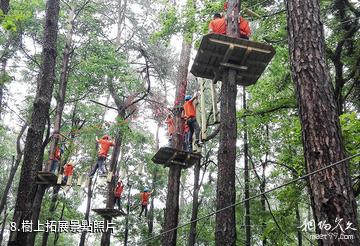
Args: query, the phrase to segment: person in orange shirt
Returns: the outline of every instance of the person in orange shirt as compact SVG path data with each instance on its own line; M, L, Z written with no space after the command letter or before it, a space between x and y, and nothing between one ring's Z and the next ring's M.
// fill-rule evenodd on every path
M89 175L89 177L92 177L95 173L98 168L100 171L100 175L104 175L105 173L104 167L104 163L107 157L111 146L114 146L114 142L110 141L108 135L104 135L100 141L96 136L96 141L100 144L100 148L98 154L98 158L96 164L93 168Z
M209 33L213 33L225 35L226 33L226 22L225 17L222 17L220 13L215 13L213 17L213 20L210 21L209 26Z
M139 215L139 220L141 217L143 212L145 211L145 217L147 217L147 207L149 200L150 197L153 191L149 192L149 189L148 188L144 188L144 191L140 193L141 209L141 211Z
M166 118L165 122L167 125L167 129L169 137L169 146L172 146L172 138L173 134L175 131L175 124L174 119L171 114L168 114L167 118Z
M122 180L119 180L115 189L114 190L115 204L117 204L119 210L122 210L121 205L121 195L123 191L124 186Z
M251 30L249 24L249 22L247 20L240 16L239 21L239 26L240 38L249 40L249 38L251 34Z
M198 123L196 119L196 110L194 104L193 106L193 101L198 97L198 93L193 97L187 94L185 97L185 102L183 106L183 116L186 122L186 123L189 127L189 132L188 139L189 141L188 146L188 150L186 151L192 151L192 141L193 135L195 132L195 144L196 144L200 147L201 147L199 138L200 136L200 128Z
M68 179L68 177L73 175L74 164L71 162L70 162L64 165L63 180L66 183Z

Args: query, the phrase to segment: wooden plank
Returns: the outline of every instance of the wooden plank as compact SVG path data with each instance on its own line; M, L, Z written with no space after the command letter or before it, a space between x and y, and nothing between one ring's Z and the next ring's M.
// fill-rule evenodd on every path
M210 41L216 43L224 45L229 45L229 46L231 45L235 47L243 48L244 49L248 48L248 46L240 44L231 43L229 42L216 39L212 38L209 38ZM252 47L253 51L255 51L263 53L269 54L272 52L269 50L260 48Z
M224 62L220 63L221 68L222 67L225 67L230 68L235 70L239 70L243 71L244 70L248 70L248 67L246 66L242 66L229 63Z

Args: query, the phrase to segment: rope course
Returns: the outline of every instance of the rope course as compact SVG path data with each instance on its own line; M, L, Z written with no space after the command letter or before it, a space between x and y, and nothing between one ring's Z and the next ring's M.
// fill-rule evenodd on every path
M294 183L300 180L307 178L311 176L327 169L335 166L352 159L358 156L360 156L360 152L356 154L351 156L343 159L334 163L328 165L315 171L294 179L286 183L273 188L266 191L250 197L248 199L244 199L240 201L230 205L223 208L210 213L206 215L178 226L160 233L157 235L148 238L140 242L139 244L142 244L146 242L150 241L175 230L182 228L190 224L207 218L218 213L223 211L241 204L245 202L245 201L249 201L259 197L263 195L267 194L284 187Z

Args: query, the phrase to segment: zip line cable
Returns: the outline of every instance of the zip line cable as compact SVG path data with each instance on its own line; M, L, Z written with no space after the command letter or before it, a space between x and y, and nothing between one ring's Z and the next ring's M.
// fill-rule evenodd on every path
M344 162L352 159L358 156L360 156L360 152L356 154L351 156L343 159L334 163L302 176L292 180L286 183L273 188L266 191L262 193L252 196L248 198L235 203L208 214L202 217L196 219L175 227L173 228L160 233L159 234L148 238L140 242L140 244L142 244L146 242L162 236L168 233L186 226L190 224L207 218L212 216L213 215L223 211L241 204L247 201L249 201L262 196L269 193L284 187L311 176L327 169L331 167L333 167Z

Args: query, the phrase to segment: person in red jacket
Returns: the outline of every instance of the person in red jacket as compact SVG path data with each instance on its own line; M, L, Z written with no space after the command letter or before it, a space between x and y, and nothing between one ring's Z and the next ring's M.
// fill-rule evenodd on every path
M210 21L209 26L209 33L213 33L225 35L226 33L226 22L225 17L221 16L221 14L219 13L215 13L213 17L213 20Z
M117 184L117 185L114 190L115 204L117 204L119 210L122 210L121 205L121 195L123 191L124 186L122 180L119 180Z
M150 193L148 188L144 188L144 191L140 193L141 209L141 211L139 215L139 220L141 217L143 212L145 211L145 217L147 217L147 207L149 200L150 197L152 193L152 190Z
M63 180L66 183L68 179L68 177L73 175L74 164L71 162L70 162L64 165Z
M98 158L96 164L93 168L89 175L89 177L92 177L95 173L98 168L100 171L100 175L104 175L105 173L104 167L104 163L107 157L111 146L114 146L114 142L110 141L108 135L104 135L100 141L96 136L96 140L100 145L100 146L98 154Z
M185 98L185 102L183 106L183 116L186 122L186 123L189 127L189 132L188 139L189 141L188 146L188 150L186 150L192 152L192 140L194 132L195 134L195 144L196 144L200 147L201 147L200 140L200 127L196 119L196 110L194 104L193 106L193 101L198 97L198 93L196 93L195 96L186 95Z

